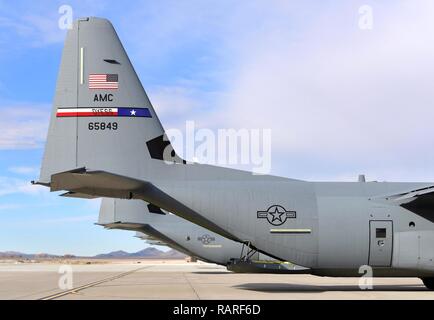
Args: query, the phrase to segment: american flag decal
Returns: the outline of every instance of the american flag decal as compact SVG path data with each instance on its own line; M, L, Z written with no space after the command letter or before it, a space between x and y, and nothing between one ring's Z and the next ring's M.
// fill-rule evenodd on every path
M118 74L89 74L89 89L118 89L119 85L118 76Z

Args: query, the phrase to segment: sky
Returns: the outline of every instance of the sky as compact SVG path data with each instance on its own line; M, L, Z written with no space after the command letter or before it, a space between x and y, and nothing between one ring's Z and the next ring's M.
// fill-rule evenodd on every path
M99 200L64 199L44 188L29 185L38 177L61 53L66 32L58 27L59 6L71 5L74 18L89 16L105 17L112 21L165 128L185 130L185 120L193 120L199 128L271 129L271 174L314 181L356 181L358 174L366 174L368 180L389 181L434 181L434 106L434 2L429 0L311 1L223 1L105 1L101 0L61 1L0 1L0 177L0 251L43 252L63 254L91 255L115 250L138 251L146 246L130 232L106 230L94 224L98 219ZM365 25L366 7L369 11L369 24Z

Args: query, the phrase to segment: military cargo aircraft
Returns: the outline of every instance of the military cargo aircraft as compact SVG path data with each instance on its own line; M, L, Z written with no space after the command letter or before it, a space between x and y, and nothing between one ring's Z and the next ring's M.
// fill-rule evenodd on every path
M153 205L140 200L127 200L104 198L101 203L98 224L108 229L118 229L138 232L140 237L152 245L166 245L185 254L207 262L215 263L220 265L227 266L229 270L237 272L262 273L307 273L309 269L293 265L288 262L278 261L249 248L243 244L226 238L167 212Z
M310 182L268 175L254 175L249 172L207 165L187 163L176 154L111 23L102 18L84 18L76 21L66 37L40 177L37 183L49 187L51 191L67 190L64 196L86 198L104 197L143 200L232 240L243 243L251 248L282 261L289 261L310 269L311 274L325 276L360 276L359 267L369 265L375 277L420 277L429 290L434 288L434 183L340 182Z

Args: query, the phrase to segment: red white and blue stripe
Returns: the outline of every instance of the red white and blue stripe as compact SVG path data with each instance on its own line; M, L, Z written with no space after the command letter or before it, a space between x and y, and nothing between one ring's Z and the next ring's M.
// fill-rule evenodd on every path
M56 113L56 117L144 117L151 118L152 116L148 108L142 108L120 107L114 108L58 108Z

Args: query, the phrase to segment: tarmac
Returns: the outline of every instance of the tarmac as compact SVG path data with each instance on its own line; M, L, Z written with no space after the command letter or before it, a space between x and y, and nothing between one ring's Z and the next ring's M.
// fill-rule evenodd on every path
M71 300L108 299L112 300L123 299L185 299L189 300L208 299L222 300L281 299L376 299L434 299L434 291L428 291L419 278L373 278L373 290L361 290L359 286L359 278L335 278L306 275L240 274L233 273L220 266L201 262L189 263L182 261L143 261L127 261L102 264L73 264L66 266L55 263L0 263L0 299L16 299ZM60 273L61 267L72 272Z

